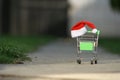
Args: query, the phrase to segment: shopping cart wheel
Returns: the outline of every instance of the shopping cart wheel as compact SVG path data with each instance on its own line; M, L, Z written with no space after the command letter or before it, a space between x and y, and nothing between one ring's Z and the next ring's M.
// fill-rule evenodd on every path
M93 64L93 60L91 60L91 64Z
M81 64L81 60L80 59L76 61L78 62L76 63Z
M97 64L97 60L95 60L95 64Z

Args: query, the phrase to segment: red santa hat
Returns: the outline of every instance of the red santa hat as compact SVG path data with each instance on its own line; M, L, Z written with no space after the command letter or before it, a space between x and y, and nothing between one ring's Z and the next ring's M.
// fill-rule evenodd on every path
M93 33L96 33L97 31L96 26L92 23L88 21L81 21L79 22L75 25L73 26L71 30L71 34L72 38L73 38L84 35L87 31L86 26L85 28L86 25L91 28Z

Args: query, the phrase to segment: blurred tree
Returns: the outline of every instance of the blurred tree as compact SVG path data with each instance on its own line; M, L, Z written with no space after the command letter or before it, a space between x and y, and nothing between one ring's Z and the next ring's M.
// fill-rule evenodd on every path
M0 0L0 33L3 34L20 35L37 35L46 34L60 36L62 37L67 36L67 24L68 18L67 14L68 10L68 1L66 0Z
M9 34L10 26L10 12L11 0L2 0L2 30L1 30L3 34Z
M120 0L110 0L110 4L113 9L113 10L118 11L120 11Z

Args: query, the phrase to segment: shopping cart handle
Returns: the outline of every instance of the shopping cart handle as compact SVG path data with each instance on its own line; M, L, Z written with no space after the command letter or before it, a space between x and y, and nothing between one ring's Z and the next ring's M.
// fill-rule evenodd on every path
M100 30L98 30L97 33L98 36L100 34Z
M100 34L100 30L97 30L96 34L99 35ZM88 33L92 33L92 31L87 31Z

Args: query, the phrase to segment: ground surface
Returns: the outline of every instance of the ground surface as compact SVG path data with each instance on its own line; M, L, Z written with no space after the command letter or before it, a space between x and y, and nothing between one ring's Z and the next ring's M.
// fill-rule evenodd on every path
M119 80L120 78L120 57L119 55L115 55L108 52L99 47L97 51L98 53L98 64L94 65L92 65L90 64L90 60L93 55L92 53L84 53L80 56L82 56L82 64L80 64L80 65L76 63L77 50L76 46L76 42L75 40L63 39L59 39L59 40L39 48L40 49L33 53L32 53L29 55L32 59L34 61L30 62L25 62L25 64L16 64L12 65L2 64L0 66L0 80Z

